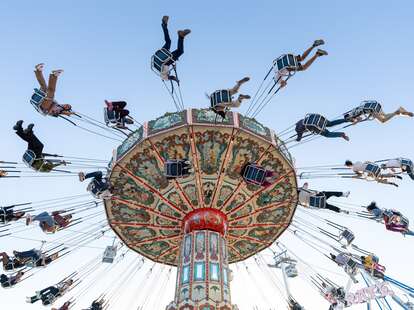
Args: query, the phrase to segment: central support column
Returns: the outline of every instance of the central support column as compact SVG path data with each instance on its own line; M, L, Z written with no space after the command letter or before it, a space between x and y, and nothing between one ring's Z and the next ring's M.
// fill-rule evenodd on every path
M183 222L183 228L184 235L180 249L180 256L178 265L175 298L173 302L167 307L167 310L237 310L236 306L231 305L230 288L230 271L228 265L227 243L225 238L227 231L228 224L225 214L217 210L208 208L201 208L187 214Z

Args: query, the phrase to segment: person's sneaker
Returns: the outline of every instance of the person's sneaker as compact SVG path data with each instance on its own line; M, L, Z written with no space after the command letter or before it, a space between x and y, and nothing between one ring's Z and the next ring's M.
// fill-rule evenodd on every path
M410 112L409 112L402 107L401 106L398 110L398 113L404 115L411 117L413 117L414 115L414 113Z
M191 33L191 30L190 29L187 29L183 30L179 30L178 33L179 36L184 38L184 37L190 33Z
M14 130L17 130L22 128L23 120L18 120L20 121L17 121L15 125L13 127Z
M318 49L316 53L318 56L324 56L328 55L328 52L324 51L326 50Z
M344 192L342 196L347 198L348 196L349 198L350 192L351 191L348 191Z
M53 70L52 73L54 75L57 77L63 73L63 70L61 69L57 70Z
M252 96L240 94L239 97L239 99L250 99L251 97Z
M242 84L248 82L250 79L250 77L244 77L244 78L238 81L237 80L237 84Z
M105 100L105 104L107 105L108 111L112 111L113 109L113 105L111 101Z
M85 174L83 172L79 172L78 174L80 182L83 182L85 179Z
M167 25L169 20L169 16L163 16L162 19L162 24Z
M402 180L404 178L401 176L396 175L395 178Z
M190 165L192 163L188 160L184 161L185 164Z
M324 40L320 39L316 40L315 40L313 44L313 47L315 47L325 44Z
M34 125L32 122L31 125L30 123L24 131L26 133L32 132L33 130Z
M347 141L350 141L349 137L345 134L343 134L342 137L344 139Z
M44 63L40 63L36 65L35 68L37 71L43 71L45 64Z
M192 168L190 169L188 169L189 174L190 173L194 173L194 169Z

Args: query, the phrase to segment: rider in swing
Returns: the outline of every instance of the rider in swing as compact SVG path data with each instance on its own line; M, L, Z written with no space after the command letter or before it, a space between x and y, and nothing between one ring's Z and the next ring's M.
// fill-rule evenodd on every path
M170 74L172 68L171 68L174 64L184 52L184 40L185 36L189 34L191 31L190 29L178 30L178 40L177 49L171 52L173 58L166 63L162 66L160 74L161 75L161 79L165 81L170 80L179 83L177 76ZM163 16L162 21L162 28L163 30L165 43L162 48L170 51L171 45L171 39L169 35L168 26L169 16Z

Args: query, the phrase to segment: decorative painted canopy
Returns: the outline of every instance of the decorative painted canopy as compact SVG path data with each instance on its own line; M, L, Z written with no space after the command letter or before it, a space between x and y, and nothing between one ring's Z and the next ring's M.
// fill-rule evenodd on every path
M114 187L112 199L104 202L109 223L118 236L130 248L153 261L177 266L179 249L183 235L182 223L185 215L197 208L212 208L220 210L226 215L229 226L227 236L230 263L241 261L268 247L280 236L290 223L296 207L297 199L297 186L295 172L290 155L272 131L253 119L247 118L237 113L229 113L225 121L217 120L213 111L192 109L180 112L167 114L157 119L146 123L120 145L113 160L110 181ZM242 167L249 162L254 162L274 172L276 180L271 186L263 187L246 183L240 175ZM164 162L168 159L188 158L196 171L191 176L173 180L167 180L164 175Z

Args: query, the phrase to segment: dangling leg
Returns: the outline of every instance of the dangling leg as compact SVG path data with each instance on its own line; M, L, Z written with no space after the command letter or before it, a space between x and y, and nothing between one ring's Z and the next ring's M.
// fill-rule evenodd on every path
M316 47L324 44L324 41L320 39L319 40L315 40L312 46L307 49L302 55L299 55L296 57L298 61L302 61L305 60L312 50Z
M178 31L178 38L177 49L171 53L174 61L177 61L179 58L184 52L184 40L185 36L189 34L192 31L189 29L184 29L186 30L182 30Z
M42 109L47 113L50 111L53 105L54 98L56 87L58 76L64 71L62 70L54 70L49 76L48 86L47 88L46 97L41 106Z
M229 91L230 95L234 95L234 94L238 93L239 89L241 86L243 84L249 81L251 79L248 77L244 77L244 78L236 82L236 84L233 88L229 89Z
M44 92L48 91L47 90L47 85L43 75L43 71L44 65L45 64L41 63L35 66L35 75L38 82L40 86L40 90L41 90Z
M340 138L340 137L346 140L347 141L349 141L349 137L343 132L331 132L326 129L319 134L321 135L328 138Z
M171 44L171 40L169 34L168 28L168 24L169 16L163 16L162 21L162 26L164 37L165 43L162 48L169 50L170 50Z
M322 191L321 194L322 192L325 196L327 200L328 199L332 197L340 197L344 196L344 193L343 192L335 191Z
M394 112L385 114L383 112L380 114L375 115L378 120L383 123L387 122L388 121L394 117L398 115L405 115L411 117L413 117L414 115L412 112L409 112L402 107L399 108L399 109Z
M320 49L318 49L314 56L313 56L304 64L299 67L298 71L303 71L307 70L318 57L327 55L329 54L325 51Z
M26 133L28 145L28 149L33 151L35 153L36 157L37 158L41 158L42 156L44 146L42 142L36 137L32 130L32 126L29 125Z

